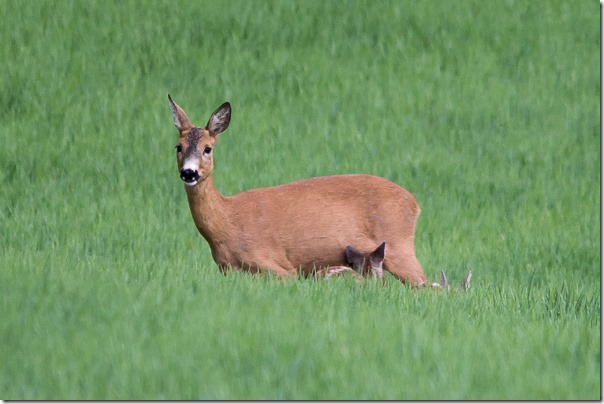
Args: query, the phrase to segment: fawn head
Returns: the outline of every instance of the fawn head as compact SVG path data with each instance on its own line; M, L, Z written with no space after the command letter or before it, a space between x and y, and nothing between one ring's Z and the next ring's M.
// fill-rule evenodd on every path
M211 116L205 127L201 128L193 125L182 108L173 101L170 95L168 96L175 126L179 132L180 136L176 149L178 168L180 173L180 177L186 186L194 186L203 181L212 174L213 164L212 151L218 135L226 130L230 122L231 108L228 102L223 103Z
M361 253L349 245L346 248L346 257L348 262L352 264L354 269L359 272L364 276L370 273L372 273L375 278L382 279L384 278L383 269L383 263L385 251L385 242L382 242L374 251L367 255Z
M466 291L470 288L472 273L470 270L468 273L463 279L461 283L460 288L455 288L455 290L459 290ZM443 289L447 290L451 290L448 280L444 271L442 269L441 272L440 278L441 284L439 287L445 288Z

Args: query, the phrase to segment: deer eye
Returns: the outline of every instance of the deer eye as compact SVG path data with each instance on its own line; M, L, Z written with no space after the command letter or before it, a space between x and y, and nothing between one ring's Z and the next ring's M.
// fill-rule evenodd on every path
M204 150L204 154L207 154L211 153L212 149L211 147L207 146L206 146Z
M182 146L183 145L179 144L175 146L177 153L181 153L182 151Z

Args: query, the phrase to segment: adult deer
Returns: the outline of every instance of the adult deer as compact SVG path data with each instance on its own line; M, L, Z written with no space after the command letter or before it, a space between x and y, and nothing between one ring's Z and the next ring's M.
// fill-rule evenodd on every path
M266 270L280 276L295 275L300 270L306 275L318 268L346 265L345 246L352 245L364 254L369 254L380 242L387 242L388 248L383 261L383 267L401 281L414 286L423 286L426 282L425 274L415 255L414 238L416 222L420 209L413 195L402 187L386 179L370 175L351 174L311 178L273 187L248 190L232 196L223 196L217 191L212 177L213 163L213 150L219 135L227 129L231 116L231 106L227 101L216 109L204 127L195 127L183 109L168 95L174 123L180 135L176 150L178 166L196 227L209 244L213 258L223 272L230 268L254 272Z

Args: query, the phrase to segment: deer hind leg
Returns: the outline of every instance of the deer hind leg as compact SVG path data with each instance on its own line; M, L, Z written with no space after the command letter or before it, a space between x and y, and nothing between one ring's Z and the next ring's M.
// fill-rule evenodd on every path
M402 282L414 287L422 287L426 285L427 279L421 266L414 253L391 252L387 254L384 260L384 268Z

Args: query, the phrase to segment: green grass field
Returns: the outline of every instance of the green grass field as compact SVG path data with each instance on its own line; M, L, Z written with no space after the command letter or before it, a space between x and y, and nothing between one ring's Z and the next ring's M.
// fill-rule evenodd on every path
M0 398L9 400L124 399L335 399L601 400L600 269L600 21L597 3L557 1L156 1L0 1L0 185ZM471 269L472 289L464 294L409 289L391 277L383 288L371 280L359 285L348 277L319 281L219 273L207 245L193 225L173 151L177 140L167 100L169 92L197 125L204 125L211 112L226 99L234 106L231 124L215 149L215 183L224 195L319 175L365 172L389 178L413 192L422 208L416 235L416 253L430 279L436 280L442 268L455 284Z

